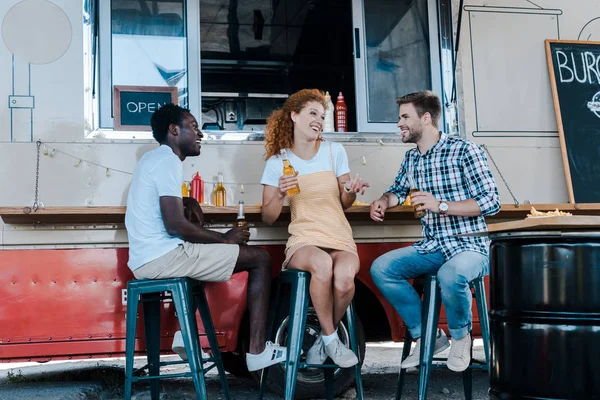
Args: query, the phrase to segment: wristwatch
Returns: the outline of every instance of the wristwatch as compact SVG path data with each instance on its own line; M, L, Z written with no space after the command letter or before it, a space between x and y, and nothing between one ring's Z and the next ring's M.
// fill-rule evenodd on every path
M447 213L448 209L449 208L447 203L445 202L440 202L439 206L439 210L441 215L445 215Z

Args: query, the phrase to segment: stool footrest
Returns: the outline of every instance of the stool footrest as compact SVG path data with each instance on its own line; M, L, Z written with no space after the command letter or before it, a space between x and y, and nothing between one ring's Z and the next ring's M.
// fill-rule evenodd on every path
M187 373L172 374L168 374L156 376L133 377L132 378L132 382L143 381L149 381L155 379L172 378L191 377L193 376L191 372L185 372Z
M309 368L332 369L343 368L336 364L309 364L301 362L298 365L300 369ZM281 362L280 364L285 366L285 362ZM348 368L354 368L354 366L350 367Z

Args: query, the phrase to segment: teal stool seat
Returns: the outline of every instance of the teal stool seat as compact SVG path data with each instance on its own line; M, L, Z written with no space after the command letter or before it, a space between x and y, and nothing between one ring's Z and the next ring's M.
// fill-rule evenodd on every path
M299 368L324 368L324 373L327 397L328 400L333 400L334 390L334 370L341 368L337 365L332 363L318 364L307 364L300 361L310 296L309 291L310 273L296 270L283 270L280 275L275 304L275 312L272 325L271 337L275 337L277 325L274 321L280 314L282 304L281 289L283 285L291 285L291 294L289 312L287 346L287 359L283 364L285 368L285 400L290 400L294 399L296 383L296 378ZM357 398L363 400L362 382L360 370L362 364L355 330L356 322L353 304L351 301L346 313L346 318L350 342L350 347L359 359L359 363L354 366L355 374ZM267 378L268 369L265 369L262 374L260 384L259 399L262 399Z
M146 279L129 281L127 287L126 341L125 400L130 400L133 382L144 381L150 381L151 396L152 400L158 400L160 395L160 378L192 377L198 399L207 399L207 394L204 377L206 372L216 366L218 370L223 392L226 398L230 399L229 391L224 368L221 359L219 347L204 290L204 283L188 278L172 278L168 279L152 280ZM160 362L160 316L161 302L166 299L172 299L174 304L186 351L189 361ZM148 364L137 370L133 371L138 305L141 301L143 306L147 359ZM195 309L199 310L202 321L210 345L212 356L202 360ZM190 372L173 374L160 374L160 367L168 365L189 363ZM147 368L148 376L137 376ZM208 368L203 367L205 362L213 362Z
M437 276L433 274L427 274L420 279L423 284L423 314L420 361L419 374L419 386L418 399L427 399L427 394L429 377L432 368L446 368L445 364L437 366L432 363L441 304L441 296ZM489 322L484 279L482 276L470 282L470 286L475 292L475 299L480 321L486 361L483 365L472 358L469 367L462 372L464 393L467 400L472 399L472 372L474 368L488 369L489 363ZM412 340L407 328L402 355L402 362L409 356ZM406 369L401 368L398 379L396 399L400 399L405 377Z

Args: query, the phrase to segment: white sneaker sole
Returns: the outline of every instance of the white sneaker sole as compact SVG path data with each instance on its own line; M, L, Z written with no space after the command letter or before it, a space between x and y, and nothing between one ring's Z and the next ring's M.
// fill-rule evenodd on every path
M455 366L451 364L447 364L448 369L455 372L462 372L469 368L470 362L470 360L469 359L469 364L466 364L466 366Z

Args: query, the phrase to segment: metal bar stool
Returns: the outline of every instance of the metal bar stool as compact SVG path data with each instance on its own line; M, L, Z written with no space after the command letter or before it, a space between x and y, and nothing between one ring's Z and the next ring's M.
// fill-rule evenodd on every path
M291 295L290 299L288 329L287 356L286 362L282 363L285 367L285 400L290 400L294 399L296 383L296 377L299 369L306 368L322 368L324 373L327 399L333 400L334 393L334 372L339 366L333 363L317 364L307 364L300 361L308 308L310 300L309 287L311 273L295 270L283 270L280 275L275 304L275 312L273 319L271 336L275 337L277 325L275 321L280 312L281 305L281 285L291 285ZM355 374L357 398L363 400L362 380L360 371L362 362L360 355L355 329L355 315L352 301L347 310L346 314L351 350L359 357L359 362L354 366ZM264 388L267 378L268 368L262 372L260 384L259 399L263 398Z
M419 388L418 399L427 399L428 383L431 369L446 366L437 366L432 363L441 304L440 289L436 274L427 274L422 277L423 285L423 328L421 346L419 377ZM471 357L471 362L468 368L462 372L464 393L467 400L472 399L472 370L476 368L481 369L488 369L489 363L489 323L484 278L480 277L470 282L470 286L474 289L476 304L480 321L486 362L482 364ZM400 368L395 399L400 400L405 378L406 369ZM412 340L407 328L401 360L403 361L409 356Z
M151 399L158 400L160 395L160 379L165 378L192 377L198 399L206 399L207 395L204 374L212 368L217 367L222 386L223 393L226 398L230 399L229 391L224 368L221 359L219 347L204 290L204 283L188 278L171 278L169 279L152 280L146 279L129 281L127 287L126 344L125 391L125 399L130 400L133 382L144 381L150 381ZM186 351L189 361L160 362L160 315L161 301L171 298L174 304ZM138 307L140 301L143 305L147 358L148 364L134 371L133 369ZM212 356L202 360L196 318L196 308L199 311L211 349ZM173 374L160 374L160 367L164 366L189 363L190 372ZM147 368L148 376L141 377L137 374ZM211 361L213 364L205 368L203 364ZM170 292L171 296L165 295L165 292Z

